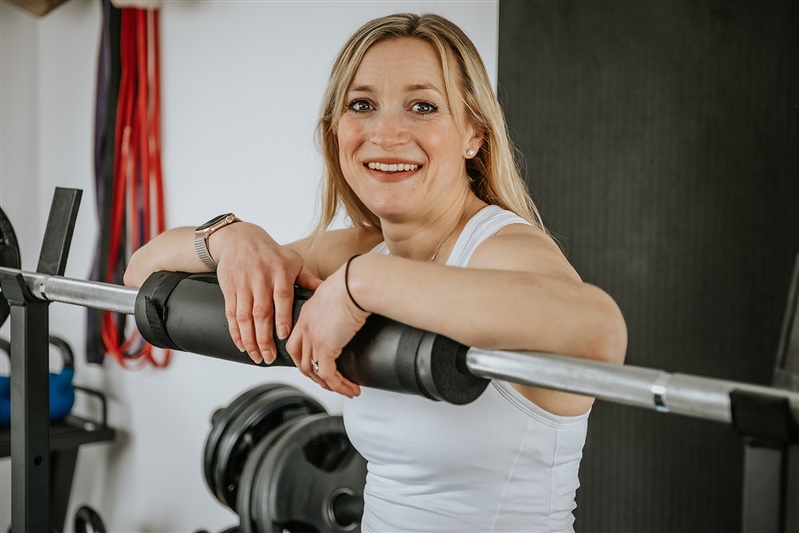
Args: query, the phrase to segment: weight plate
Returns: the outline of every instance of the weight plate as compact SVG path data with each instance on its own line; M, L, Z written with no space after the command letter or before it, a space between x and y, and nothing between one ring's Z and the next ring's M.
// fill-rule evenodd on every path
M315 532L359 532L366 473L366 462L346 437L342 416L312 415L298 421L279 436L272 446L272 450L259 465L253 483L252 519L258 532L281 533L285 530L295 533ZM341 495L348 499L361 509L355 517L344 518L337 503L343 503Z
M260 465L273 449L274 442L289 428L302 419L300 417L288 420L278 427L274 429L257 443L248 456L240 476L237 498L236 511L239 516L241 533L252 533L257 530L252 518L252 509L255 499L253 487L255 480L255 475Z
M213 472L215 467L217 450L220 438L227 429L231 421L248 405L257 397L265 393L287 385L271 383L257 386L242 393L225 407L216 410L211 418L211 428L205 442L203 466L205 481L212 494L216 494Z
M289 419L326 412L317 401L293 387L284 386L261 395L245 406L237 416L233 418L220 438L215 457L215 465L213 469L213 482L216 490L215 494L219 501L231 508L235 508L239 477L247 457L254 446L268 433Z
M20 268L20 257L19 248L16 236L10 221L0 207L0 266L11 268ZM0 326L4 323L10 312L9 305L2 293L0 288Z

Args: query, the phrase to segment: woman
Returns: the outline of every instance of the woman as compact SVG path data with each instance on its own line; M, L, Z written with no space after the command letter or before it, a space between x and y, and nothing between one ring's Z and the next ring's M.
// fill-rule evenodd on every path
M545 230L515 166L503 116L476 48L461 30L441 16L401 14L373 20L358 30L345 45L334 64L317 131L327 166L323 210L316 232L309 238L281 247L259 226L227 218L210 229L177 228L160 236L132 256L125 283L138 286L155 269L202 271L216 268L223 291L232 339L256 361L274 359L273 327L279 339L288 337L287 347L299 370L323 387L348 396L343 415L350 439L369 463L362 527L364 531L571 531L577 476L592 398L495 381L477 401L465 406L453 406L416 397L358 387L336 371L336 357L372 312L481 348L541 351L621 363L626 349L626 328L618 307L605 292L582 282ZM292 329L291 308L294 284L315 290ZM343 206L354 227L328 231L339 206Z

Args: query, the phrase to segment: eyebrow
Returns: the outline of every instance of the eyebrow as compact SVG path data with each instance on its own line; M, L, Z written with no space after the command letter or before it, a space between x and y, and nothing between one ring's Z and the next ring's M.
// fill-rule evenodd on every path
M405 87L405 91L412 92L422 90L432 90L441 93L442 91L435 86L431 84L412 84ZM368 85L360 85L350 89L348 92L367 92L365 93L375 92L375 87Z

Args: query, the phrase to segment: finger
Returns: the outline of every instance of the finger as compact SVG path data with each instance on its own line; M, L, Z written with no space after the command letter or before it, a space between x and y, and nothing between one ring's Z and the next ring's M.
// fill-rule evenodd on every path
M331 391L333 391L349 398L354 398L354 391L344 383L340 375L334 372L334 374L326 378L325 382L329 385Z
M302 373L301 365L302 363L302 337L301 330L295 329L291 334L286 342L286 349L294 364L300 371Z
M271 297L264 303L256 301L253 305L252 311L253 327L257 346L263 359L267 364L271 364L276 359L276 351L273 334L274 329L273 324L273 311ZM261 292L261 298L263 298L263 292Z
M343 385L349 388L353 396L360 396L361 392L360 386L346 378L341 373L337 371L337 374L342 381Z
M323 281L309 271L303 266L300 271L297 277L296 281L298 285L304 288L311 290L316 290Z
M253 302L252 295L248 294L242 295L240 294L237 299L237 303L235 315L243 347L253 361L259 363L263 360L257 343L252 314L252 310Z
M293 322L294 289L293 283L287 282L285 278L275 279L275 285L273 295L275 315L275 323L278 339L286 339L291 333Z
M232 291L224 291L225 310L225 314L231 338L239 351L243 352L246 351L242 342L237 320L236 321L237 298L236 293Z
M310 342L303 342L303 353L301 365L302 370L305 375L318 384L320 384L320 380L313 369L313 363L314 359L312 345Z
M299 330L294 330L286 343L286 348L300 373L311 379L325 389L330 390L328 386L315 375L312 366L312 348L310 342L304 342L303 338Z
M337 370L333 379L337 381L337 387L339 390L337 391L351 399L356 396L360 396L360 387L346 378Z
M355 389L349 385L348 380L345 380L336 367L336 362L334 358L325 357L318 361L318 370L317 375L328 386L330 390L351 398L355 395Z

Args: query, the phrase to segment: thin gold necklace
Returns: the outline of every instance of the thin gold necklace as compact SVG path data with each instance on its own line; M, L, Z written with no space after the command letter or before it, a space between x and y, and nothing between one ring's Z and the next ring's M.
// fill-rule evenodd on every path
M476 195L467 206L456 224L448 234L440 241L435 250L433 254L427 262L433 262L445 244L454 233L456 229L460 226L469 210L471 206L478 198Z

